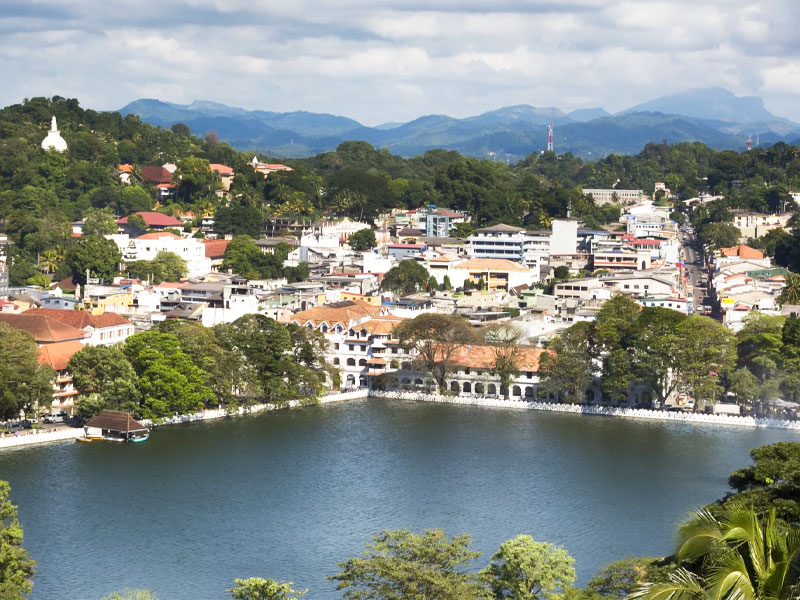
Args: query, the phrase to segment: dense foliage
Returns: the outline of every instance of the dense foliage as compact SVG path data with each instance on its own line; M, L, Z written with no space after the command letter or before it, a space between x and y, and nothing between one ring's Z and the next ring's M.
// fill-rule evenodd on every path
M70 359L69 368L81 397L77 409L87 417L105 408L130 411L142 417L155 418L194 412L206 407L215 407L220 403L232 406L260 401L283 405L292 400L311 402L318 397L328 376L335 381L335 376L324 359L325 342L319 333L291 325L285 326L260 315L248 315L232 323L206 328L195 322L168 320L156 329L131 336L122 347L87 346Z
M17 516L17 507L11 503L9 496L10 492L10 486L6 481L0 480L0 597L4 600L24 600L31 591L33 586L32 580L34 573L35 562L29 558L27 551L22 547L23 531Z
M219 233L261 237L268 219L279 216L309 219L328 215L369 219L392 208L413 209L431 203L473 214L474 223L461 225L459 234L469 234L469 228L501 222L539 228L548 227L551 219L569 214L580 217L589 228L617 221L620 207L613 205L599 207L581 193L581 188L641 189L649 194L659 180L684 199L703 191L725 194L726 198L700 210L695 217L701 239L717 246L731 241L730 208L771 211L796 208L787 192L800 189L800 155L797 147L780 143L748 152L716 151L701 143L649 144L636 156L611 155L596 162L586 162L570 154L534 153L516 165L465 157L451 150L431 150L408 160L359 141L343 142L336 150L310 158L285 161L294 169L264 177L249 166L252 154L237 152L211 134L200 140L179 124L165 130L142 122L135 116L83 110L75 99L34 98L0 110L0 225L14 243L11 277L13 284L24 284L40 273L52 274L69 257L68 267L58 273L75 273L86 264L73 259L70 221L88 217L90 236L105 232L110 221L90 211L104 209L121 217L139 210L157 210L174 215L191 209L196 218L213 214ZM170 162L178 166L172 181L178 186L175 197L156 202L156 188L140 179L142 167ZM44 151L39 147L54 114L70 149L64 154ZM216 196L220 178L207 168L210 163L223 163L236 171L229 199ZM774 250L780 264L800 267L795 247L785 241ZM131 183L123 186L117 178L117 164L133 164ZM369 246L372 240L355 240L359 247ZM107 276L105 266L97 276ZM674 218L685 218L680 209Z

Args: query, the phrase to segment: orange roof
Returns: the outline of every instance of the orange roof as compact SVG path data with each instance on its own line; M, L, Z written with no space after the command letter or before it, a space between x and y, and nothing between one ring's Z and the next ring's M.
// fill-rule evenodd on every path
M757 259L763 259L765 255L761 251L745 245L741 243L740 245L728 248L723 248L720 250L723 256L728 257L734 257Z
M170 238L176 240L182 239L180 236L171 232L153 232L149 233L146 233L134 239L149 240L158 240L164 238Z
M493 367L495 360L495 347L487 345L468 345L458 348L451 360L454 364L465 367L489 369ZM548 352L544 349L533 346L518 346L518 355L517 366L520 371L538 371L540 358L543 353Z
M393 331L405 318L390 316L383 316L370 319L354 327L354 328L359 330L363 329L372 334L387 334Z
M134 169L133 165L129 164L119 164L117 168L120 172L129 173L134 173Z
M375 317L381 312L381 307L372 305L364 301L355 298L347 301L316 307L296 313L289 318L289 322L297 323L303 325L310 322L316 327L324 322L330 325L338 323L348 328L352 321L359 320L369 316Z
M210 170L220 173L220 175L233 175L234 173L233 168L222 164L215 163L211 163L209 166Z
M43 344L73 340L83 340L86 336L85 332L75 327L40 313L31 313L31 310L51 310L59 312L71 312L54 309L30 309L20 314L12 314L0 313L0 321L16 329L24 330L31 334L37 343Z
M205 246L205 256L208 258L222 258L229 242L229 240L219 239L203 239L202 242Z
M114 326L130 324L130 321L116 313L106 312L99 315L92 315L89 311L58 309L34 308L26 310L22 313L23 315L42 316L81 330L91 327L95 329Z
M385 365L387 364L386 360L381 358L373 357L367 361L368 366L369 365Z
M515 271L529 272L529 269L518 263L505 259L479 258L468 260L456 266L455 268L471 270Z
M84 348L84 344L76 340L45 344L39 349L38 360L41 364L49 364L54 370L59 371L66 370L68 362L72 356Z

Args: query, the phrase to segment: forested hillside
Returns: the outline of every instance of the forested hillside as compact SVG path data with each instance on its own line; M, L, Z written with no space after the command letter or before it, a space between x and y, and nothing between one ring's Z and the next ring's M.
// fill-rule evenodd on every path
M122 216L141 210L157 210L173 215L191 210L196 217L214 213L220 233L260 235L266 220L274 216L350 216L369 219L391 208L415 208L428 203L471 212L477 226L502 222L538 228L547 226L552 218L566 216L568 209L592 228L617 219L618 207L597 207L580 193L580 187L636 188L651 194L655 181L663 181L683 198L705 191L727 194L724 208L736 207L772 211L787 205L787 192L800 190L800 150L782 143L748 152L716 151L701 143L649 144L636 156L612 155L596 162L586 162L570 154L532 154L516 165L465 157L454 151L432 150L408 160L362 142L343 142L336 150L309 158L283 161L295 170L272 174L266 179L247 164L254 154L237 152L212 133L199 140L182 123L165 130L142 122L136 116L83 110L76 99L34 98L0 110L0 216L3 230L16 245L11 263L11 283L20 284L43 273L61 275L73 241L69 222L87 217L100 222L111 213ZM157 206L155 189L137 178L144 166L176 163L175 183L179 185L177 197ZM220 200L213 192L218 183L207 163L224 163L235 170L231 201ZM70 150L63 154L43 151L40 146L54 114ZM123 162L135 166L132 185L121 185L117 177L117 166Z

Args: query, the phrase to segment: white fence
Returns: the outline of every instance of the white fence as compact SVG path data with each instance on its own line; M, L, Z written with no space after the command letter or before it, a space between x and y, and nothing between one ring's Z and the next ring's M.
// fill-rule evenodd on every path
M494 398L448 396L413 392L373 391L369 396L381 398L491 407L511 408L520 409L622 417L703 424L800 430L800 421L792 421L777 419L748 417L729 415L710 415L698 413L671 412L645 409L625 408L591 405L564 404L541 402L529 402L521 400L509 400Z
M226 408L210 409L194 413L163 418L157 421L144 420L140 421L147 426L176 424L208 420L232 416L256 413L269 410L275 410L281 408L295 408L303 404L298 401L291 401L279 407L270 403L256 404L232 410ZM323 404L350 400L367 398L370 391L365 388L361 388L356 390L330 394L320 397L319 402Z
M51 431L35 429L27 430L18 434L6 434L0 437L0 449L50 442L69 440L84 436L84 430L81 428L73 428L61 428Z

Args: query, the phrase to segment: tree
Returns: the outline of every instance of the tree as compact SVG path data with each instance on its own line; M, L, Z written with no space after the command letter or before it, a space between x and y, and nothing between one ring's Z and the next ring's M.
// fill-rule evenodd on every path
M113 241L97 236L87 236L81 238L67 250L62 268L66 270L64 276L72 275L73 281L82 285L86 285L86 271L88 270L91 276L99 278L109 283L117 272L117 267L121 260L121 255L117 246Z
M750 404L758 397L759 389L758 381L754 375L746 368L742 368L736 370L729 374L728 379L728 383L729 391L736 395L738 404Z
M5 419L19 417L20 410L26 407L35 408L40 404L48 405L52 395L53 369L48 365L40 364L38 360L39 350L32 336L26 331L15 329L4 323L0 323L0 419Z
M113 212L107 208L90 208L86 213L84 220L83 235L103 236L116 234L118 229Z
M565 331L548 346L548 352L542 354L540 360L540 370L544 377L541 387L545 393L563 397L564 401L568 403L580 403L583 399L584 392L588 387L592 380L595 368L589 350L590 331L591 327L588 322L580 322L573 325Z
M352 558L340 564L341 572L328 579L339 582L336 589L345 590L344 597L349 600L457 600L487 598L487 593L477 574L470 570L471 562L481 554L468 548L471 541L468 535L458 536L448 539L441 529L430 529L418 534L405 530L384 530L367 543L362 556Z
M353 251L365 251L376 247L377 243L374 231L371 229L362 229L352 234L348 240L348 243Z
M139 260L126 264L126 270L130 277L133 277L156 284L166 281L175 282L187 276L187 270L186 261L175 253L162 250L158 252L152 260Z
M71 357L68 364L68 371L72 374L75 387L82 397L92 397L91 404L87 404L82 412L87 413L98 412L104 408L132 411L138 407L139 394L136 385L136 374L121 349L113 346L98 346L88 345Z
M677 554L679 563L685 563L668 576L669 582L654 584L646 584L629 596L632 600L689 599L727 600L767 598L777 600L795 599L800 581L800 532L796 526L789 526L777 520L774 509L761 517L752 508L735 504L725 509L719 519L706 510L696 511L680 528L681 544Z
M800 274L794 273L789 273L786 277L786 283L777 300L781 305L796 305L800 304Z
M493 556L489 565L483 572L496 599L531 600L559 600L572 585L576 577L574 566L575 561L564 549L545 542L536 542L530 535L519 535L514 539L504 542Z
M401 261L397 266L393 267L386 272L381 283L381 289L400 294L410 294L422 290L425 286L429 278L429 274L427 270L424 266L413 260L407 259Z
M589 582L580 597L589 600L598 600L610 598L624 599L636 589L647 583L661 583L667 581L667 574L676 567L671 561L663 559L644 557L637 557L614 561L605 565Z
M517 327L510 323L499 323L486 327L482 333L485 341L492 346L494 357L491 372L499 378L501 387L507 397L509 393L510 383L519 373L518 365L520 356L519 343L522 337L522 333Z
M190 156L178 161L177 168L173 176L173 183L178 184L178 197L185 203L193 204L207 197L221 187L220 178L218 174L210 169L208 160L201 158Z
M441 283L440 289L443 291L448 291L452 290L452 284L449 275L444 275L442 285Z
M698 238L706 245L713 249L717 249L727 247L731 247L737 244L740 238L740 232L732 223L718 222L711 222L698 231Z
M675 370L685 383L690 386L695 398L715 401L721 389L719 383L721 374L733 368L735 361L735 354L733 344L733 334L719 322L707 317L695 315L682 321L676 330L676 357L680 357L675 363Z
M295 600L306 594L307 590L296 591L292 588L293 582L279 582L273 579L253 578L246 579L234 579L234 588L227 590L235 600Z
M474 334L468 321L459 316L434 313L426 313L402 322L395 330L397 337L404 348L417 350L415 360L420 368L432 375L441 393L445 393L447 388L446 379L453 366L453 361L458 350L473 338Z
M147 230L147 224L143 217L139 214L133 214L129 216L127 221L128 227L138 232L143 233Z
M141 415L151 418L163 417L173 413L185 414L198 411L203 408L204 404L215 400L213 392L206 386L207 374L192 362L191 358L181 349L179 340L175 336L154 331L148 331L133 335L126 340L123 351L137 375L137 388L142 399Z
M32 579L34 575L35 561L29 558L27 551L22 547L23 535L23 530L17 518L17 507L10 502L10 485L5 481L0 480L0 597L4 600L25 600L26 596L31 593L33 585Z

